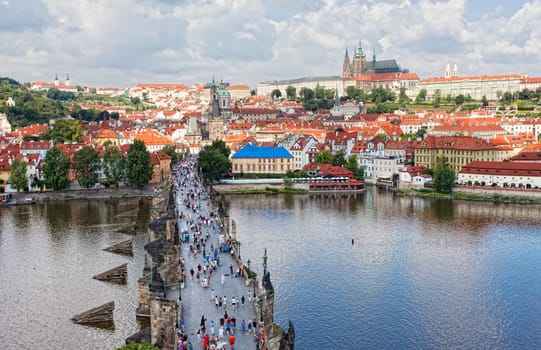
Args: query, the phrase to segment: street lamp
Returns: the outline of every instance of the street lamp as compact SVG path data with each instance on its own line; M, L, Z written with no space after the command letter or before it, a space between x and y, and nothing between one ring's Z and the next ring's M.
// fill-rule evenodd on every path
M241 252L240 254L241 242L239 241L237 241L238 251L238 257L240 261L241 259Z

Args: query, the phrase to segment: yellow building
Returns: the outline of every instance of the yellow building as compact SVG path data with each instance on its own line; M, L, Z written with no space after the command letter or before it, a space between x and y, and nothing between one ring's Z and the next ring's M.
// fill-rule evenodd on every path
M231 157L232 163L232 169L234 173L262 173L281 174L293 169L293 164L294 158L284 147L260 147L249 144L243 148Z
M497 151L496 147L485 140L473 137L457 136L445 136L441 137L431 136L427 136L414 151L414 157L415 165L422 166L433 169L439 157L446 157L448 165L457 175L463 166L473 161L495 161L497 157Z

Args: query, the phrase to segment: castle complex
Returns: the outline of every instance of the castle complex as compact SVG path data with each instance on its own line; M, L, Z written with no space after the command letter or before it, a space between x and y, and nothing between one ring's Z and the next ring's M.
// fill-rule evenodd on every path
M366 56L363 51L361 43L359 40L359 46L355 49L353 58L350 60L347 48L346 50L343 65L343 79L348 79L357 78L363 75L377 74L388 73L407 72L407 70L402 70L398 65L394 59L377 61L376 58L375 51L371 61L367 61Z

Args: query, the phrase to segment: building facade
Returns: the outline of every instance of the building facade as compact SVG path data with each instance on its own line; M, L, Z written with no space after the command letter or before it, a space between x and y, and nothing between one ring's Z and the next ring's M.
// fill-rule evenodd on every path
M234 173L267 173L278 174L285 173L288 171L293 170L293 164L294 158L284 147L260 147L249 144L234 154L231 158L232 164L232 169Z
M473 161L495 161L497 156L497 151L496 147L485 140L477 138L463 136L445 137L427 136L416 147L414 153L415 165L422 166L433 169L437 162L438 158L445 157L448 165L457 175L463 166Z

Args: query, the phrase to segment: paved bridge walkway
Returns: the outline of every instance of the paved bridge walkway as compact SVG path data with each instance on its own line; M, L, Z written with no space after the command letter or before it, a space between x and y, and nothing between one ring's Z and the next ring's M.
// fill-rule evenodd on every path
M236 326L231 328L235 338L234 350L256 350L255 330L248 331L248 324L251 320L255 321L253 306L253 286L246 286L245 279L241 277L235 277L238 267L228 251L216 253L219 266L210 274L198 270L198 266L205 266L207 260L203 255L203 249L207 256L214 256L211 249L220 247L220 236L223 240L223 229L215 216L211 216L212 208L206 194L194 173L192 163L186 162L183 169L179 171L176 181L178 188L176 198L178 213L182 215L178 220L181 242L181 253L186 273L186 280L181 291L181 296L183 305L184 333L192 344L194 349L203 349L203 334L208 334L211 339L218 337L220 333L220 321L226 311L229 317L235 321ZM201 241L198 254L194 254L192 249L197 232L201 232L201 237L208 237L204 249ZM218 345L228 343L223 349L231 349L228 335L224 334L223 341L217 341ZM203 286L202 280L210 276L210 283L207 287ZM222 298L221 306L217 306L213 295ZM204 318L205 332L200 332L199 338L197 332L201 330L202 318ZM232 303L232 297L237 298L237 306L233 310ZM242 331L242 322L246 324L246 331ZM194 274L193 278L190 272L193 268ZM200 276L199 282L197 278L198 271ZM208 224L204 218L209 218ZM210 327L213 321L214 328ZM240 301L244 298L244 304Z

